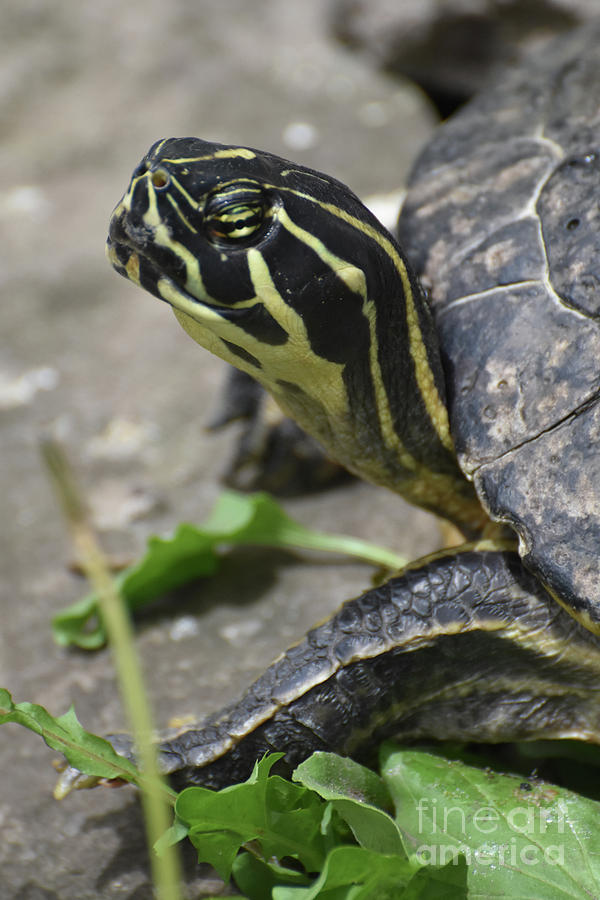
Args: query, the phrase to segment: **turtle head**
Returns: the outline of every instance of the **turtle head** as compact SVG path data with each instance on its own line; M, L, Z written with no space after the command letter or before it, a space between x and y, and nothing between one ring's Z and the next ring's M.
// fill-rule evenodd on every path
M412 500L439 510L440 501L421 485L412 497L405 486L422 480L421 473L434 471L450 481L461 480L452 451L437 342L422 293L393 238L345 185L326 175L255 149L211 143L191 137L157 141L134 172L129 188L112 214L107 256L118 272L170 304L182 326L199 344L256 378L274 397L282 409L322 443L334 458L365 478L408 494Z
M107 253L116 270L171 305L182 325L201 345L255 377L284 404L295 405L300 397L327 398L333 406L348 406L340 382L341 371L351 361L362 360L368 367L369 323L363 309L367 298L366 271L372 264L351 223L367 214L357 198L344 186L330 178L265 153L241 147L228 147L186 137L157 142L135 170L128 190L112 214ZM373 228L381 228L371 216Z

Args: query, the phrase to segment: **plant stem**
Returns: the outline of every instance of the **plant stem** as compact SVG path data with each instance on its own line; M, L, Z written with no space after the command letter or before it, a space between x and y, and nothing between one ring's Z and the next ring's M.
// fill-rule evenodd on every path
M361 539L345 535L330 534L305 530L286 529L284 533L285 538L289 540L289 546L298 548L311 549L349 555L394 570L404 567L408 562L407 558L377 545Z
M156 749L152 741L153 730L151 713L144 687L140 663L135 647L129 615L115 586L103 552L90 525L87 511L71 468L61 447L51 439L42 443L42 453L63 508L82 567L100 599L100 607L113 655L121 695L134 737L137 757L142 773L140 780L141 795L153 878L157 900L179 900L181 878L177 847L171 846L159 857L154 853L153 845L172 823L166 796L172 794L163 781L158 769Z

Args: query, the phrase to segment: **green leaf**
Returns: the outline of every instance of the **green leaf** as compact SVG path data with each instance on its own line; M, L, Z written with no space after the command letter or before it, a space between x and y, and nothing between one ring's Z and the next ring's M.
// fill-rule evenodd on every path
M188 836L188 827L176 817L173 825L166 830L154 844L153 850L160 856L164 854L168 848L178 843Z
M402 895L402 900L465 900L469 897L467 884L468 872L465 856L458 856L444 866L425 865L415 872Z
M307 886L310 882L309 877L305 874L272 862L265 861L249 852L239 854L234 861L232 869L232 876L237 886L244 896L253 900L272 900L272 892L274 887L283 885L294 886Z
M26 702L14 704L8 691L0 688L0 724L11 722L19 724L40 735L49 747L64 754L69 764L84 774L109 779L122 779L137 782L139 776L135 767L130 761L118 755L108 741L85 731L80 724L72 707L68 712L57 718L50 715L42 706Z
M56 614L53 618L52 623L53 637L60 646L76 645L83 649L93 650L102 647L106 642L106 633L98 613L98 600L95 594L90 594Z
M396 804L397 820L414 857L421 863L450 863L455 855L462 853L467 859L469 896L534 897L538 900L573 900L600 896L600 852L597 839L600 804L553 785L479 769L425 753L398 750L387 745L382 752L382 775Z
M219 563L214 546L215 542L193 526L184 523L178 526L172 538L151 537L148 541L146 554L139 562L120 573L115 579L115 588L130 610L135 610L183 584L216 573ZM52 621L53 635L58 644L65 646L73 644L85 649L97 649L106 643L106 633L100 617L97 594L91 594L57 614Z
M130 610L135 610L185 583L216 574L224 547L241 544L262 545L278 548L294 548L313 549L355 556L386 567L398 568L406 563L405 559L391 552L354 538L325 534L308 529L288 517L278 504L266 494L243 495L224 491L202 528L186 523L180 524L171 538L150 537L145 555L139 562L122 572L115 580L116 587ZM94 649L103 645L107 637L99 615L96 595L91 594L56 615L52 623L55 640L63 646L73 644L86 649Z
M216 792L200 787L186 788L178 797L175 808L177 817L188 826L190 839L198 851L199 861L211 863L225 881L229 878L234 860L241 846L250 841L257 841L265 858L276 857L290 857L300 861L307 871L319 871L326 854L325 838L321 832L321 821L325 805L312 791L276 776L269 777L269 770L282 754L272 754L257 763L248 781Z
M284 548L298 548L318 550L353 556L393 569L401 568L407 561L404 557L366 541L338 534L327 534L309 529L289 517L277 503L266 493L245 495L234 492L223 492L202 530L220 540Z
M403 896L402 890L410 881L414 872L413 866L405 859L399 857L387 856L356 846L340 846L332 850L326 860L319 878L309 887L275 887L272 892L273 900L313 900L319 898L330 900L345 898L353 900L397 900Z
M347 822L359 844L364 847L385 854L406 856L403 847L401 833L396 823L382 808L391 809L391 799L384 782L373 772L350 759L324 752L316 752L295 770L293 778L316 792L325 799L330 801L341 817Z

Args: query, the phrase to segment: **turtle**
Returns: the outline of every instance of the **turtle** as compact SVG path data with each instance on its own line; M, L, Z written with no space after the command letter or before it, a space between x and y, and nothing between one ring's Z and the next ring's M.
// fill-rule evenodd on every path
M465 541L413 563L384 583L349 601L271 665L241 699L202 722L166 736L160 744L162 766L177 784L199 784L215 788L243 779L266 750L282 751L279 770L286 772L316 749L331 750L368 762L382 736L483 741L570 738L600 742L600 211L600 43L597 29L570 35L506 72L438 129L413 167L395 238L346 186L331 176L254 148L187 137L158 140L145 155L111 217L107 254L116 271L171 306L179 322L193 339L252 378L341 465L453 523ZM128 739L115 736L115 749L131 755Z

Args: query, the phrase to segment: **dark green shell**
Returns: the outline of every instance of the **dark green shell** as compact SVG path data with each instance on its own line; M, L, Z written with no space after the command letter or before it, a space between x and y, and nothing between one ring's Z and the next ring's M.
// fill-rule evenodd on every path
M505 74L440 129L415 166L399 226L400 240L427 287L439 331L449 390L451 424L461 465L494 517L510 523L519 533L524 560L559 598L569 603L585 624L600 625L600 30L588 30L556 43L525 66Z

